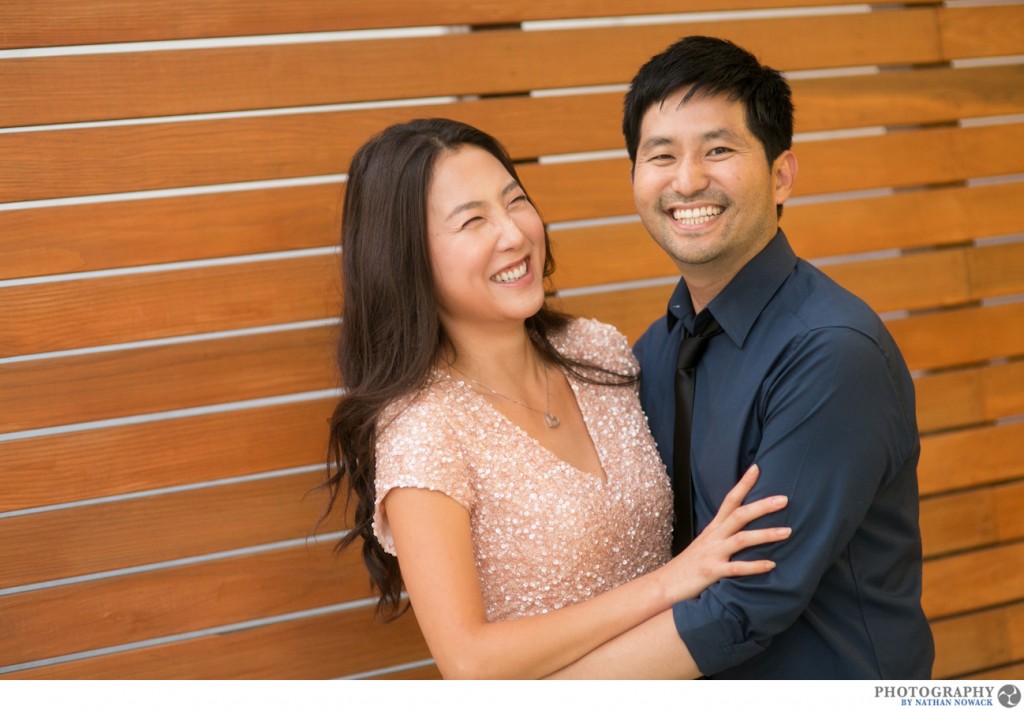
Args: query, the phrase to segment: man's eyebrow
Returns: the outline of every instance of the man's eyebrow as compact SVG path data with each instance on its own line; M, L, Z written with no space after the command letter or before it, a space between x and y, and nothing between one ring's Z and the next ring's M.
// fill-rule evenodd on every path
M644 152L667 145L671 145L674 144L674 140L666 136L654 136L644 141L644 142L639 149Z
M705 132L701 137L702 141L706 142L721 139L726 139L735 140L739 138L733 131L727 128L720 128Z

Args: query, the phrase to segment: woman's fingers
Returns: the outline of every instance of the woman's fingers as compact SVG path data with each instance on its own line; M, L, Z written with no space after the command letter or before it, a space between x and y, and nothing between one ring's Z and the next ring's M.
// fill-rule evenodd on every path
M750 466L734 487L729 492L723 500L716 518L722 516L726 516L741 505L746 496L752 489L759 475L759 467L755 464Z
M734 577L761 574L771 571L776 567L776 563L770 560L757 560L755 561L741 561L731 562L727 564L725 570L720 577Z
M788 505L788 498L784 496L770 496L739 507L734 510L723 520L719 521L715 531L724 536L732 535L746 527L751 522L763 516L780 510Z
M743 549L759 545L782 541L788 539L792 533L792 529L788 527L769 528L739 532L729 537L727 541L727 548L729 556Z

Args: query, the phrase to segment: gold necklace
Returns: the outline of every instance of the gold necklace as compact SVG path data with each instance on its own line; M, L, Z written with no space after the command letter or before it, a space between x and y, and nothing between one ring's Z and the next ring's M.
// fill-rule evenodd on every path
M557 428L560 424L560 418L551 412L550 401L550 391L547 365L544 366L544 372L546 395L546 410L541 410L519 401L501 393L487 386L463 372L450 363L448 363L449 367L457 372L463 377L490 393L535 412L543 414L545 423L548 428Z

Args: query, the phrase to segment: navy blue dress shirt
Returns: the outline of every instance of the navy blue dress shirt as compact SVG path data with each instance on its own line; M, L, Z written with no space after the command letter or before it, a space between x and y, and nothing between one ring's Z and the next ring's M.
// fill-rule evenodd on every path
M793 253L782 231L707 306L725 332L713 338L697 367L691 455L697 531L709 524L727 492L750 465L757 462L762 473L748 500L776 494L789 495L788 508L754 522L753 527L792 526L793 534L789 541L744 551L736 558L775 560L779 566L768 574L719 580L696 599L677 603L673 610L677 629L702 672L709 677L801 679L929 679L934 655L932 636L920 604L922 555L918 519L917 464L920 450L912 380L901 354L877 315L867 305ZM663 459L671 472L674 412L673 373L682 327L692 328L695 315L685 283L681 280L669 303L667 315L655 322L635 345L641 368L641 399Z

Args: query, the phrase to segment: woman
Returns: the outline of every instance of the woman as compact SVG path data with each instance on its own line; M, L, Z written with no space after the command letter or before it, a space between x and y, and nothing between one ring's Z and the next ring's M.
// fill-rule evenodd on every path
M427 118L391 127L364 144L352 160L343 215L344 312L339 364L346 390L332 420L331 450L337 469L328 482L334 505L345 482L357 498L355 526L340 545L362 538L364 560L381 595L379 612L396 613L403 580L425 638L444 677L545 678L724 576L764 573L774 565L768 561L730 562L738 549L785 539L788 529L739 532L751 520L786 505L779 496L740 507L758 472L747 472L712 524L684 553L670 561L671 491L636 397L637 366L625 338L609 326L556 313L546 305L543 282L553 269L546 231L506 152L493 138L462 123Z

